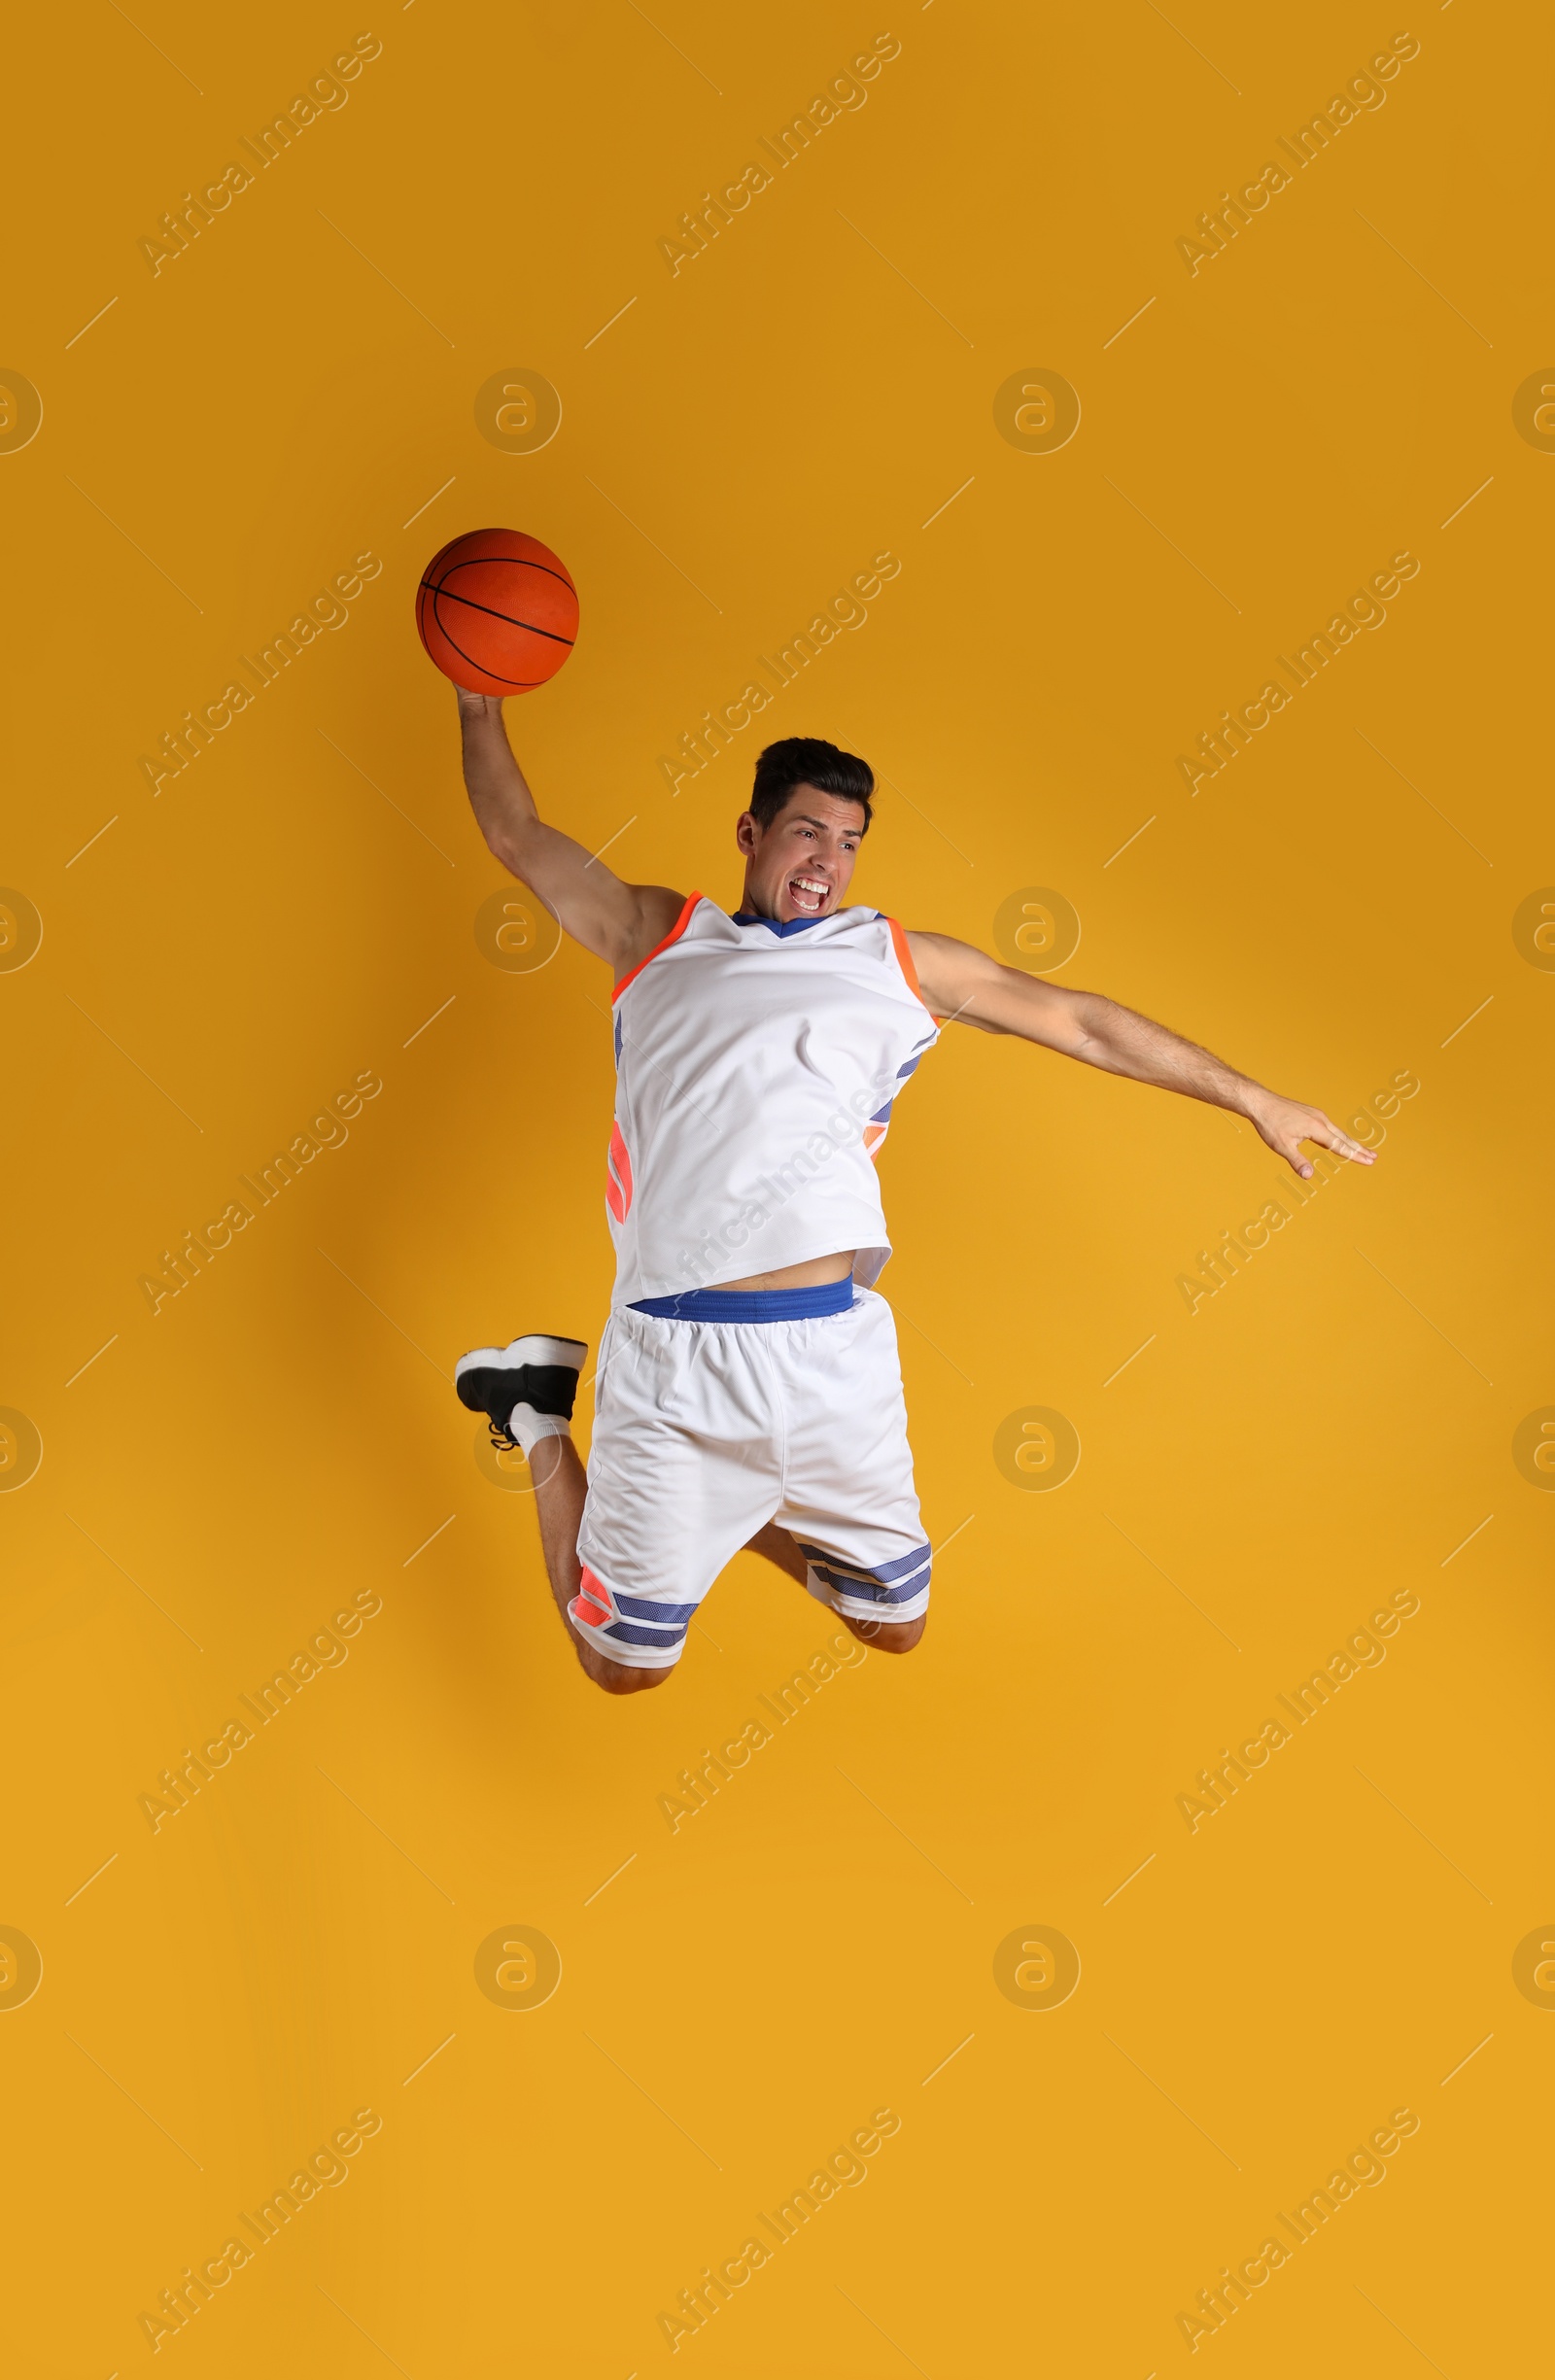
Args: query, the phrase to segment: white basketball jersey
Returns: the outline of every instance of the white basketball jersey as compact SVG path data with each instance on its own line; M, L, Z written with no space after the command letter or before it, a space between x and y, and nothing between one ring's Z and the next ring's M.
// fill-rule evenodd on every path
M726 913L693 892L668 937L617 986L614 1004L617 1092L607 1169L606 1203L617 1256L616 1305L710 1287L848 1249L859 1251L854 1276L867 1288L891 1253L874 1162L898 1091L939 1031L920 996L905 934L894 920L861 907L784 924Z

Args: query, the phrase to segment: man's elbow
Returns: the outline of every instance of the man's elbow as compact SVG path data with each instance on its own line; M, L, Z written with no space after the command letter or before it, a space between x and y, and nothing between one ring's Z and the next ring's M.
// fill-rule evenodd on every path
M494 857L515 877L528 883L528 863L531 855L527 849L523 837L500 826L495 826L485 832L486 843Z
M1055 1045L1067 1054L1088 1064L1108 1067L1113 1061L1116 1050L1115 1038L1108 1029L1106 1003L1086 994L1080 995L1067 1007L1057 1021L1060 1029Z

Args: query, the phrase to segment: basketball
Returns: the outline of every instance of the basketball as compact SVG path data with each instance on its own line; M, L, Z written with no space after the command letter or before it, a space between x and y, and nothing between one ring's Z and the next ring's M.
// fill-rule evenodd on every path
M438 669L464 690L501 697L528 691L555 676L572 649L578 619L577 592L562 560L536 537L498 527L467 533L441 548L423 572L417 594L416 622L426 651Z

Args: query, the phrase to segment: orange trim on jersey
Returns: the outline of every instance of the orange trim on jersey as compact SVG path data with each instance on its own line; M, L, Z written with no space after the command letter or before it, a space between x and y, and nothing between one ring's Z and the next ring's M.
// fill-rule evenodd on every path
M887 917L886 921L901 970L912 992L926 1007L906 932L894 917Z
M615 986L611 1005L650 962L684 934L696 906L705 897L694 890L688 897L673 928Z

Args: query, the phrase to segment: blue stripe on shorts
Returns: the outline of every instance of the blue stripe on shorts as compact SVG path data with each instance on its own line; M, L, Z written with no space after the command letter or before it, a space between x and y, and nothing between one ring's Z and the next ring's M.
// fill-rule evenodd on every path
M695 1290L670 1296L634 1301L630 1310L657 1318L738 1324L756 1324L822 1318L849 1311L854 1303L854 1283L850 1275L832 1283L764 1292Z
M813 1565L817 1578L847 1600L889 1605L911 1603L930 1585L930 1565L925 1563L919 1571L901 1584L887 1587L871 1584L820 1564Z
M932 1552L927 1541L911 1553L877 1569L854 1563L819 1547L799 1541L799 1549L812 1564L839 1567L856 1572L861 1579L884 1587L929 1562Z
M662 1630L616 1621L601 1631L603 1635L619 1642L648 1648L669 1650L678 1646L685 1637L687 1622Z

